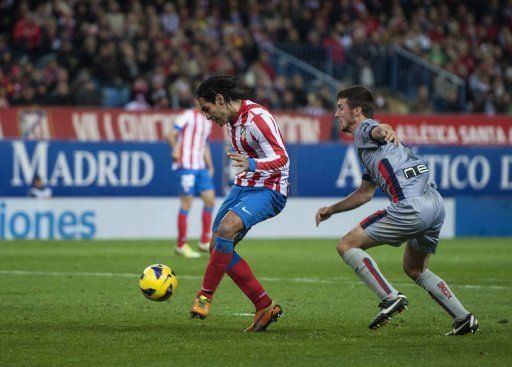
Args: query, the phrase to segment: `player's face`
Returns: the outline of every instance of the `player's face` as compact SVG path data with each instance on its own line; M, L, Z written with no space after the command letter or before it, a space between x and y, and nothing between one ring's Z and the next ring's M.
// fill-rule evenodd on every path
M217 95L214 103L207 101L201 97L198 98L198 101L201 112L203 112L208 120L211 120L221 126L225 125L229 120L229 115L227 107L225 102L221 95Z
M349 132L351 127L355 124L355 120L352 109L349 107L348 102L346 98L340 98L337 103L336 111L335 114L335 118L339 121L340 125L342 131Z
M42 180L39 178L37 178L34 182L34 186L37 188L41 188L44 187Z

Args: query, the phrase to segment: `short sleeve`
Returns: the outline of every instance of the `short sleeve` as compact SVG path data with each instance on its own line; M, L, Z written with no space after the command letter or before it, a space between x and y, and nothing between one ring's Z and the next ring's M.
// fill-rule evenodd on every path
M174 123L174 128L179 131L181 131L185 126L189 120L189 118L190 110L188 110L183 113L177 116Z
M383 144L375 140L371 136L371 132L374 128L378 126L378 123L373 120L369 119L363 121L354 132L354 144L357 149L372 149L377 148Z

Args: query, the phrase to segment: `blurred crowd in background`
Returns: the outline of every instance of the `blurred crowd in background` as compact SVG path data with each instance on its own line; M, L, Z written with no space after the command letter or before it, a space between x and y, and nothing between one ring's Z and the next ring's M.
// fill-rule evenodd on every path
M511 115L512 71L512 0L465 1L405 0L340 0L332 1L312 0L226 1L104 0L70 0L28 1L0 0L0 107L12 105L43 105L120 106L134 110L188 107L193 100L195 88L201 80L214 73L238 75L257 101L271 108L301 110L314 114L333 111L333 92L327 87L313 87L306 85L302 74L284 75L278 73L265 49L266 44L292 43L313 45L329 48L335 61L342 64L354 49L372 46L385 47L397 44L415 53L426 61L460 77L466 82L466 106L464 112L454 105L453 112L506 113ZM416 101L408 105L410 113L432 113L430 98L431 86L419 87ZM358 74L355 81L372 87L376 71L371 69ZM390 110L387 100L393 91L376 91L379 110Z

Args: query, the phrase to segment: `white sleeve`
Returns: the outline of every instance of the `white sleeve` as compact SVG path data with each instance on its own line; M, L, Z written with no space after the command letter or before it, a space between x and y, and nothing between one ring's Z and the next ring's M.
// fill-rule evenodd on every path
M187 110L176 117L174 124L174 128L179 131L181 131L187 124L190 119L190 110Z

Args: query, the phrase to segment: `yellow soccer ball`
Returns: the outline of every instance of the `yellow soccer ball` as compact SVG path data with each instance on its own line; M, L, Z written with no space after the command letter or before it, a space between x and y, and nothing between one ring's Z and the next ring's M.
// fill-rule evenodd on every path
M140 288L144 296L149 299L155 301L163 301L168 299L175 294L178 285L178 281L175 273L168 266L160 264L155 264L147 267L143 272L140 278L139 283Z

